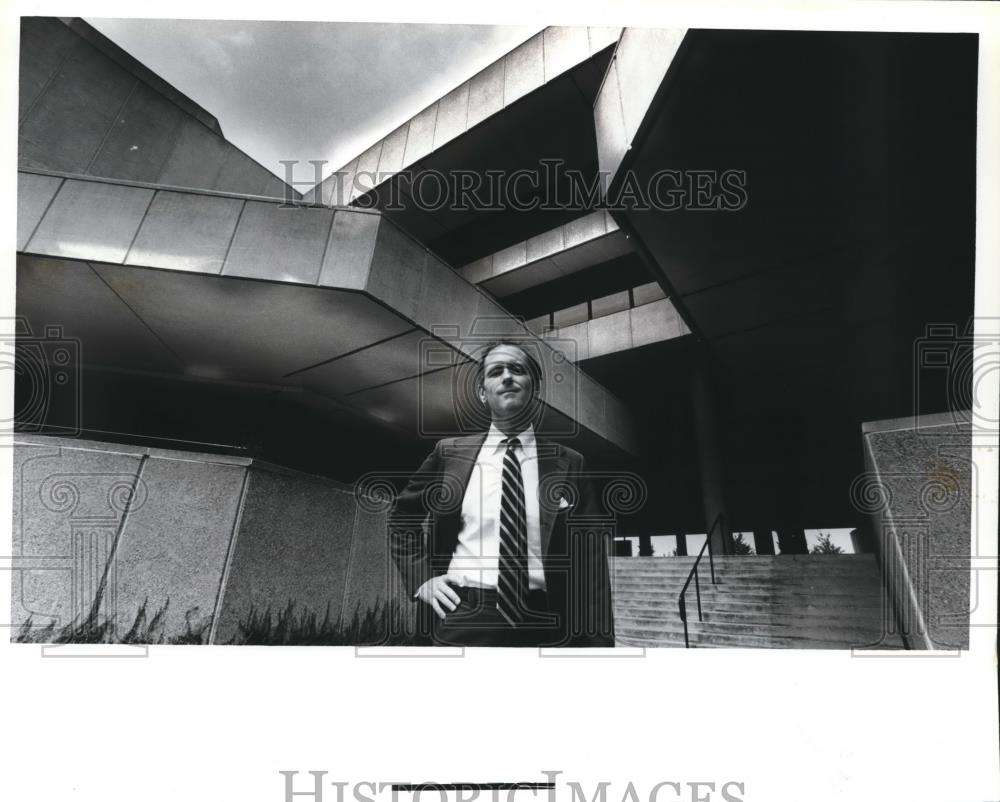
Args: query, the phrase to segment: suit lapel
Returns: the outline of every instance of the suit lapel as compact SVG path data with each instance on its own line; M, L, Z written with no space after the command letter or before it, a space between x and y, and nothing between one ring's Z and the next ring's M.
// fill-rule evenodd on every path
M559 500L564 494L559 490L567 473L568 462L562 455L561 449L558 445L542 440L536 440L536 446L538 455L539 485L537 494L539 503L541 544L543 557L548 551L555 517L559 511Z

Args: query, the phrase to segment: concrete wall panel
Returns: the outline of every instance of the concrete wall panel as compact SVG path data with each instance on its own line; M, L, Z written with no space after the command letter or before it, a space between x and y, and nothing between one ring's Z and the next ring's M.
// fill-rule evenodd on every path
M665 297L663 290L657 282L652 282L633 288L633 297L635 305L639 306Z
M20 130L19 143L19 158L23 163L59 171L84 173L113 124L123 104L137 84L137 80L96 50L89 48L74 48L25 118Z
M437 149L466 130L467 116L470 92L470 87L467 81L446 95L439 102L434 135L433 148Z
M378 166L379 173L394 173L400 171L403 166L403 158L408 131L408 125L404 124L387 136L384 141Z
M559 310L553 313L553 319L554 325L560 329L564 327L587 321L589 316L588 304L585 302L565 309Z
M174 149L168 158L156 182L166 186L188 187L210 189L216 185L216 181L225 159L227 146L224 140L213 133L201 123L193 119L185 119L180 127Z
M590 54L588 31L585 27L551 26L543 30L544 48L544 81L549 81L589 58Z
M11 622L17 629L31 617L33 627L52 623L57 630L90 614L123 516L122 488L133 487L140 463L138 450L122 446L120 450L88 448L82 442L19 435L14 450L13 551L18 568L11 573L12 591ZM61 447L60 442L73 444Z
M243 510L217 626L215 643L226 643L239 633L239 623L245 620L252 606L261 614L270 607L273 621L291 600L299 611L314 611L321 621L328 608L334 622L341 614L355 522L355 502L352 495L328 481L280 473L255 467L250 470Z
M83 46L79 38L58 20L44 17L21 17L19 61L19 120L23 120L28 109L38 98L49 81L55 74L64 60L75 48Z
M968 413L961 412L863 424L867 475L851 489L855 506L871 515L883 566L887 566L890 592L897 611L898 621L911 649L948 649L969 648L970 559L973 555L970 533L972 495L983 492L971 461L971 426L960 422Z
M153 196L153 190L88 181L66 180L25 250L35 253L117 263L122 262Z
M500 111L503 107L504 75L504 62L500 60L492 64L472 78L469 83L469 97L466 127L471 128L488 117Z
M366 610L372 609L377 605L396 598L404 602L404 610L410 607L409 601L404 599L405 592L388 551L387 513L366 509L360 505L356 505L351 553L342 610L346 619L357 613L363 615Z
M220 274L244 202L237 199L162 191L157 193L143 222L127 259L128 264Z
M355 177L360 159L356 159L338 171L339 175L335 173L325 179L320 186L321 201L324 205L333 206L347 206L352 196Z
M168 638L184 635L187 623L195 630L211 622L217 602L241 496L246 466L194 460L186 453L183 459L149 456L138 476L145 493L142 505L128 512L116 554L118 620L128 627L145 600L149 616L165 607L163 635ZM200 454L202 460L212 459Z
M17 250L23 250L63 181L56 177L19 173L18 178L17 244Z
M178 132L185 116L181 109L144 84L139 83L114 122L104 143L87 172L94 175L134 181L156 182L177 141Z
M631 328L629 322L629 312L625 311L603 317L590 320L588 329L589 341L589 352L591 358L628 349L633 346Z
M412 321L417 311L425 266L428 256L425 250L386 218L381 218L377 239L366 290Z
M410 122L403 162L405 166L410 166L431 152L433 148L434 136L438 111L438 103L434 103L417 114Z
M588 27L588 33L591 55L595 54L601 50L616 43L619 39L623 31L622 27L592 27Z
M621 92L626 142L631 144L638 128L648 111L656 92L659 88L686 33L686 29L630 27L623 33L615 58Z
M427 331L432 331L435 326L457 326L462 336L468 336L471 332L477 310L475 303L470 303L475 292L468 282L435 257L429 256L421 289L416 322Z
M505 107L542 85L544 81L543 46L543 35L541 31L505 56L504 101Z
M593 317L600 317L622 311L627 310L630 305L629 292L627 290L591 300L591 308Z
M379 183L377 174L383 142L379 141L368 149L359 157L357 171L350 199L352 201Z
M245 206L238 228L223 269L223 275L240 276L303 283L315 283L318 279L334 212L327 208L287 207L270 203L248 201Z
M226 144L227 154L212 188L219 191L229 192L253 195L259 195L267 182L270 172L234 146Z
M318 281L321 286L333 286L357 289L363 289L367 284L380 218L377 214L338 210L335 215L323 265Z
M627 134L622 109L622 100L616 60L612 59L595 102L594 110L599 171L606 176L614 176L618 169L630 144Z

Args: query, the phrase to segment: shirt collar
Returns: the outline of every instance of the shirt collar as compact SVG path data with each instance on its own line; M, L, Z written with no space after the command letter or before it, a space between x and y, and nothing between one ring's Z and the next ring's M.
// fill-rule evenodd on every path
M492 423L483 445L492 453L495 453L507 436ZM519 439L522 450L527 453L535 448L536 442L533 426L529 424L527 428L515 437Z

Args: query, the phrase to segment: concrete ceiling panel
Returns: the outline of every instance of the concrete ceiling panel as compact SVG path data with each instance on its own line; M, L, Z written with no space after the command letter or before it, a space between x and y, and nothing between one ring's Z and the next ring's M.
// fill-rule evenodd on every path
M55 177L19 172L18 179L17 251L23 250L56 193L63 179Z
M247 201L223 269L223 275L312 284L318 281L334 212L330 208L294 207L263 202Z
M236 280L228 277L95 265L98 272L158 336L183 358L185 373L222 380L278 382L286 375L405 331L410 325L363 294L320 289L310 286Z
M62 336L78 342L80 360L89 365L103 365L133 369L170 371L180 368L180 360L145 326L143 322L99 276L87 263L50 258L19 255L17 261L17 313L27 320L35 337L42 338L47 326L61 327Z
M156 194L129 253L126 264L210 273L221 273L226 253L232 239L244 202L238 199L188 193L161 191Z
M66 180L25 249L40 254L119 263L123 261L153 196L153 190L91 181Z
M334 398L338 398L390 382L417 376L427 367L423 365L421 348L426 346L428 335L419 329L371 346L305 371L296 377L308 389Z

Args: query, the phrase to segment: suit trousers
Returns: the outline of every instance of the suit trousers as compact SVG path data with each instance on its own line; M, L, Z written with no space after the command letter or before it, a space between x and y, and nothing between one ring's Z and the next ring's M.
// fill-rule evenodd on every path
M557 615L548 612L545 592L540 590L529 591L524 621L514 627L497 609L497 593L496 589L452 586L462 601L456 610L449 612L443 621L433 614L431 630L434 645L461 646L532 647L536 646L559 645L562 636Z

